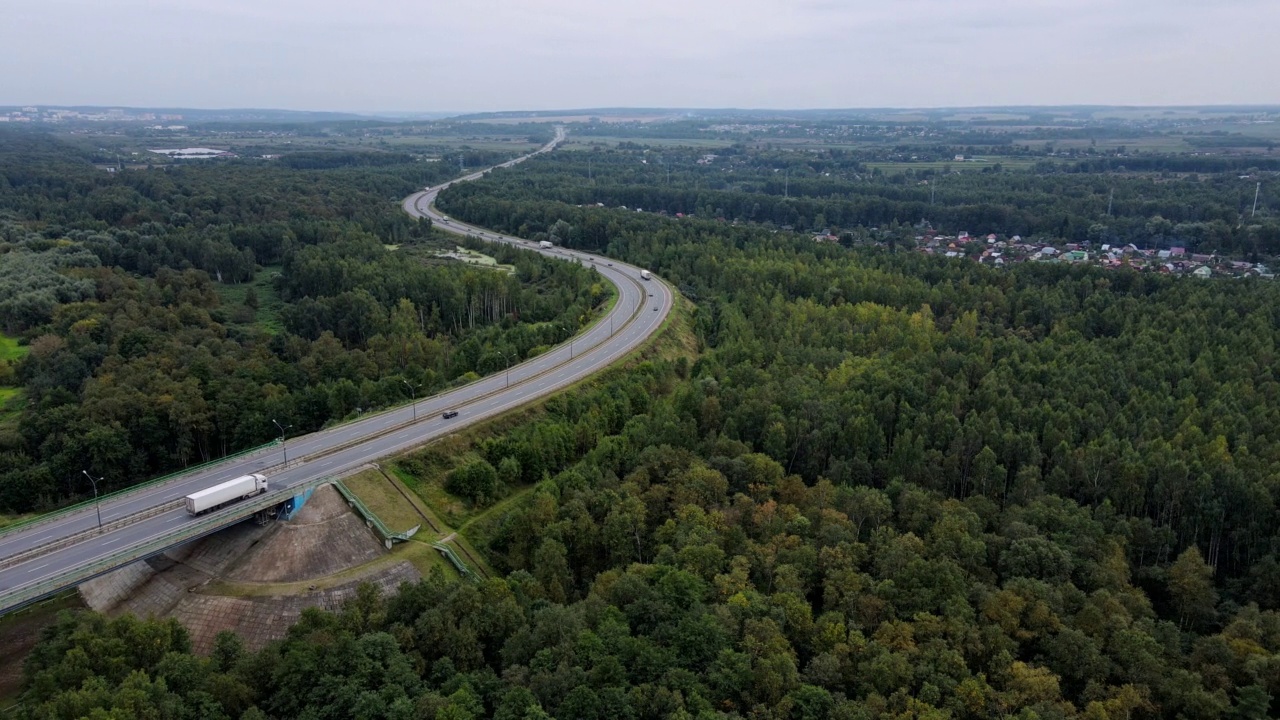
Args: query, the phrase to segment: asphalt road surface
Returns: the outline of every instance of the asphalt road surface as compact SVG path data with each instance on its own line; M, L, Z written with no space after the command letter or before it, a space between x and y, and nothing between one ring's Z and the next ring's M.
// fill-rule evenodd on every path
M446 219L430 206L439 191L453 183L482 176L483 170L416 194L404 200L404 209L413 215L431 217L440 229L515 245L561 259L591 264L618 289L618 299L609 316L572 340L530 360L451 391L331 429L289 439L282 446L218 464L171 481L105 500L99 507L103 524L165 506L192 492L253 471L266 473L271 492L343 473L541 398L599 371L637 348L662 325L674 301L670 289L658 280L642 281L639 268L606 258L560 248L542 249L534 243ZM0 535L0 561L25 553L29 556L0 570L0 613L17 605L35 587L49 582L169 535L198 520L178 507L101 534L92 534L99 521L93 505L77 511ZM531 155L501 164L505 167L552 149L565 136L560 128L554 141ZM86 536L50 552L32 553L33 549L74 538L81 533ZM449 420L441 416L448 409L459 413Z

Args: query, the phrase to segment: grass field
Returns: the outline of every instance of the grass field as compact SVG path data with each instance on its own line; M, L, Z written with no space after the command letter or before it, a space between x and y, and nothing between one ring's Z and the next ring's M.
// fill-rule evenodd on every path
M1128 153L1137 151L1176 153L1187 152L1193 149L1183 138L1170 136L1152 136L1146 137L1100 139L1096 141L1084 138L1074 139L1030 139L1020 142L1035 148L1049 142L1058 150L1094 148L1098 150L1115 150L1123 146Z
M515 265L500 265L494 257L472 250L467 249L457 245L453 251L437 251L436 257L445 258L477 266L504 271L508 273L515 273Z
M280 320L280 313L283 308L283 303L273 284L273 279L282 269L282 265L262 266L252 282L237 284L216 284L224 308L230 310L243 305L249 289L253 288L257 297L259 307L255 313L253 323L274 334L284 330Z
M420 475L413 475L398 463L391 464L390 472L425 502L441 519L448 526L457 527L467 522L476 512L463 501L444 490L445 478L452 470L480 457L469 449L469 443L460 448L457 436L450 436L414 454L420 459L425 459L426 472Z
M25 393L19 388L0 386L0 424L8 423L17 419L25 404Z
M428 548L429 552L409 551L411 561L425 575L433 565L440 564L451 574L457 573L450 563L434 548L433 543L441 542L453 545L464 562L487 577L492 577L494 573L477 550L461 533L462 527L455 528L444 522L437 512L401 482L397 483L398 474L389 477L376 470L368 470L343 480L344 484L394 532L404 532L418 525L419 529L410 542L396 545L395 551L402 551L405 546ZM501 503L480 514L482 515L499 507Z
M341 481L394 532L404 532L416 526L421 526L420 533L432 534L431 523L441 528L440 521L432 516L429 522L424 516L429 510L412 502L412 493L407 500L379 470L366 470Z
M0 361L9 360L16 360L26 356L29 351L28 347L19 344L18 339L0 334Z
M573 151L590 150L594 146L612 147L624 142L634 143L638 145L656 147L685 147L715 149L728 147L733 143L729 141L712 138L695 137L691 138L664 138L597 136L570 136L560 147L566 150Z

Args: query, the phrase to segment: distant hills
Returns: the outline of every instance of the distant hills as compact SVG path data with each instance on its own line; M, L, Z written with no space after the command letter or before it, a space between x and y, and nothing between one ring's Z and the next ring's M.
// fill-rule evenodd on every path
M244 108L208 109L157 107L30 105L0 106L0 116L17 116L37 109L40 116L73 113L91 116L96 120L117 119L123 123L178 118L187 123L308 123L383 120L400 121L452 120L463 121L526 120L534 122L592 118L617 121L621 119L694 118L789 119L801 120L878 119L895 116L909 116L926 119L939 119L956 116L999 116L1018 115L1040 118L1048 116L1085 120L1101 116L1147 117L1280 115L1280 105L1151 106L1068 105L1064 106L975 106L971 107L786 109L746 108L683 108L619 107L540 110L517 110L473 113L427 112L373 112L361 113Z

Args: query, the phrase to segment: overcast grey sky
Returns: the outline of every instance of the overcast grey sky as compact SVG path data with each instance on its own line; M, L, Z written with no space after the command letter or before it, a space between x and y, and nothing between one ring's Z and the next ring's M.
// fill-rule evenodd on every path
M1280 104L1279 0L2 0L0 10L0 103L269 108L357 111L467 111L621 106L790 108L1042 104Z

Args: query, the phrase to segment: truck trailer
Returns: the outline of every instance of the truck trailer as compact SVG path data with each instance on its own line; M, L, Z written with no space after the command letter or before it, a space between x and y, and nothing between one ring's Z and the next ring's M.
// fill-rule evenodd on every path
M539 247L543 249L549 249L553 247L553 243L544 240L539 242Z
M640 274L641 278L646 281L651 279L651 275L649 271L641 269Z
M196 492L185 497L185 508L192 517L204 513L267 491L267 477L261 474L252 474L242 476Z

